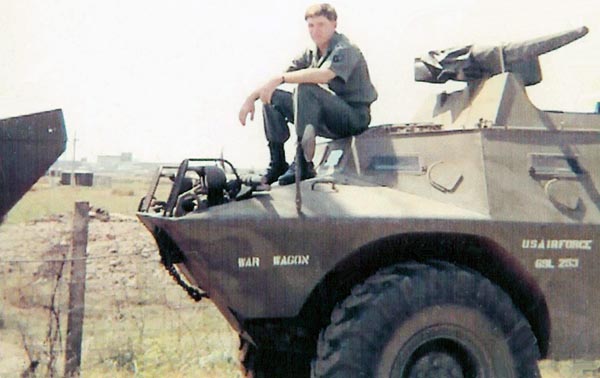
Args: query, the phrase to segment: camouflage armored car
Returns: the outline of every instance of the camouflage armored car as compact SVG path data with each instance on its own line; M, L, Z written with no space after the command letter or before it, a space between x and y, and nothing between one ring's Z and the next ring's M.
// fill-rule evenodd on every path
M465 88L452 93L441 93L423 106L418 122L371 127L362 135L321 144L317 150L318 176L294 186L263 188L240 178L232 164L222 159L187 159L178 167L162 167L153 181L152 188L140 204L139 218L155 236L163 262L172 276L194 299L209 297L240 335L242 366L248 377L539 377L537 359L598 359L600 355L600 247L600 114L541 111L529 101L525 88L542 80L538 56L572 42L587 33L586 27L548 37L496 47L469 46L433 52L415 61L415 80L438 83L450 80L467 82ZM154 199L159 180L170 177L173 181L169 198Z

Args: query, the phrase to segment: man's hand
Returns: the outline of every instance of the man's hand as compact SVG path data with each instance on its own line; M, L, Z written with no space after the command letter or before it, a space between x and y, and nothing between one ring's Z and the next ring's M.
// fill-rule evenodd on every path
M278 76L271 79L264 84L259 90L259 97L263 104L270 104L273 93L278 86L282 84L282 76Z
M250 98L248 98L243 104L239 112L239 119L242 125L245 126L247 119L249 113L251 122L254 118L255 109L254 100Z
M252 93L246 100L243 104L240 110L239 115L239 119L241 124L245 126L247 119L249 113L250 115L250 120L254 120L255 107L254 103L258 98L265 104L270 104L272 96L275 90L282 82L282 76L278 76L273 78L268 81L262 86Z

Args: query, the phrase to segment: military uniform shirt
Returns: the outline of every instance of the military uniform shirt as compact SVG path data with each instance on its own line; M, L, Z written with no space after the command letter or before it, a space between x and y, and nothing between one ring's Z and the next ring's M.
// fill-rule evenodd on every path
M287 72L295 71L307 68L327 68L333 71L337 76L328 83L329 88L338 96L346 102L353 106L369 105L377 99L377 93L370 79L367 64L361 51L354 45L343 35L336 32L330 41L327 51L323 56L319 56L317 47L315 46L306 50L296 58L288 68Z

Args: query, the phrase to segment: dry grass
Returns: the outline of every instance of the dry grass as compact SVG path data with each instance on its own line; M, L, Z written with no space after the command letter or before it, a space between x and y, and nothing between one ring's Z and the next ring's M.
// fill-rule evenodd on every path
M110 187L101 186L93 187L67 186L60 185L56 182L56 178L42 177L34 186L15 206L6 216L5 223L10 224L16 224L59 214L71 214L75 201L87 201L95 207L105 209L109 212L130 215L135 215L140 200L146 193L150 180L134 179L113 179ZM170 186L166 183L159 188L164 192Z
M158 254L151 235L133 218L119 217L108 222L90 221L86 286L86 305L83 338L82 373L87 377L240 377L237 359L238 337L210 301L195 303L172 280L158 261ZM48 307L56 264L39 261L59 258L69 243L72 215L59 216L55 214L41 218L36 212L36 220L16 223L15 214L28 217L26 209L14 209L0 231L0 377L18 377L29 364L22 340L40 362L37 377L49 377L46 337L49 317ZM62 349L65 341L69 270L67 263L65 275L59 286L56 302L61 314L61 343L55 371L62 372L64 359ZM48 197L56 188L45 187L43 183L37 185L37 190L28 194L19 205L35 203L36 198ZM100 195L96 191L105 192L102 188L85 191L74 188L57 188L71 194L88 192L90 200ZM48 211L61 206L68 211L74 206L71 200L62 199L63 204L49 204ZM116 209L115 202L110 200L104 208ZM22 262L1 262L7 260L18 260Z

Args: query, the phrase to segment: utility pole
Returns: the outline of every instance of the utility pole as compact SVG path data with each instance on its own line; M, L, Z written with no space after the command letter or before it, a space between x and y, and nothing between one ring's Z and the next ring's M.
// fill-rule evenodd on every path
M73 146L72 165L71 178L70 182L71 186L75 186L75 176L76 156L76 144L78 140L76 136L76 132L74 132L73 142Z

